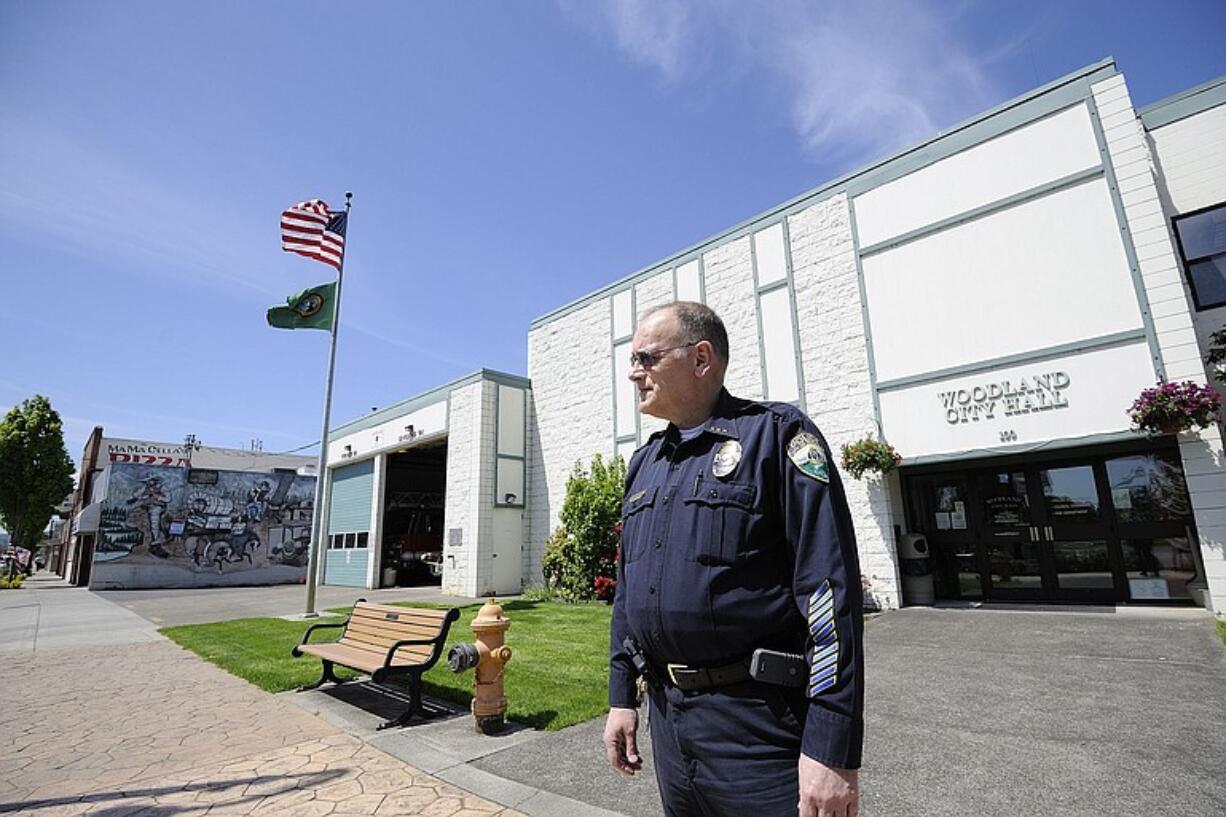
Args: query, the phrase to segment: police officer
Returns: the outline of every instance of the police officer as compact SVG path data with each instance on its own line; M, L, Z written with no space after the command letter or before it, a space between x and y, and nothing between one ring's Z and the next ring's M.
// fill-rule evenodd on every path
M636 678L646 676L653 758L664 808L668 817L800 815L804 817L854 817L858 812L858 775L863 737L862 591L854 535L842 487L824 440L810 420L793 405L739 400L722 388L729 357L727 334L719 317L702 303L678 302L654 309L642 319L633 338L631 372L641 411L670 421L666 430L652 435L630 460L623 509L618 583L612 621L608 718L603 739L611 765L629 776L640 770ZM752 654L759 649L802 656L792 662L797 685L759 680L750 671Z

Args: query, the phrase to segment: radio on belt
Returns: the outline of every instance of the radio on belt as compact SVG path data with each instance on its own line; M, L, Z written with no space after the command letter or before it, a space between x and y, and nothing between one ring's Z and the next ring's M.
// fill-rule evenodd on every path
M808 667L803 655L793 654L760 648L755 650L751 657L750 670L751 677L761 682L790 687L803 687L806 683Z

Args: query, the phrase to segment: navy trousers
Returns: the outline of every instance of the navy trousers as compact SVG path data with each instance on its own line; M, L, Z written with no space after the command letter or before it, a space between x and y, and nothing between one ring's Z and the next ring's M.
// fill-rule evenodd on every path
M796 817L798 792L797 768L803 725L808 704L802 690L749 682L697 692L684 692L672 686L649 686L649 725L657 780L666 817Z

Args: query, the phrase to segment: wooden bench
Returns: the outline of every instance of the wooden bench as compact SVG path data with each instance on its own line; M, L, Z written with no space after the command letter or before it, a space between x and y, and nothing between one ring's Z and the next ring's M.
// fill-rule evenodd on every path
M387 685L392 679L408 676L408 708L399 716L382 724L379 729L405 725L415 713L426 719L438 713L424 707L421 700L422 674L432 668L441 656L451 623L459 619L459 609L438 610L374 604L359 598L345 622L312 625L291 652L295 658L307 653L321 659L323 667L320 679L298 691L314 690L327 682L340 684L349 679L338 678L332 670L335 664L369 674L374 685L387 694L404 702L403 691ZM314 630L343 628L340 638L332 642L310 644L308 640Z

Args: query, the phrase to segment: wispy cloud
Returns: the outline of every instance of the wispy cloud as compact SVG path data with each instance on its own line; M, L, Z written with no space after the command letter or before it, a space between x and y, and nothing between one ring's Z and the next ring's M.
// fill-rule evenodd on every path
M636 61L658 69L668 80L678 80L687 69L695 39L695 30L702 20L695 13L694 5L686 0L610 0L606 2L590 2L586 0L559 0L560 5L570 17L598 36L611 35L615 44Z
M152 175L130 161L122 161L63 128L3 112L0 125L0 208L10 226L21 230L24 240L45 243L84 259L129 270L155 270L154 274L198 287L201 281L238 287L258 295L258 303L272 306L302 287L302 279L278 275L256 259L275 256L279 242L276 211L257 224L242 218L225 202L208 199ZM447 353L396 336L375 325L344 319L342 326L385 344L454 366L459 362Z
M0 159L0 204L12 226L22 228L27 240L53 243L57 249L99 262L122 266L134 261L143 266L152 263L161 275L195 281L212 280L240 286L271 297L276 290L251 278L249 249L256 241L226 215L226 209L174 189L58 127L8 114L0 131L7 149Z
M116 417L128 418L129 425L123 427L135 430L151 423L177 428L200 429L249 436L296 440L300 438L282 429L221 422L207 416L177 415L129 407L99 400L93 396L74 392L60 387L48 388L47 384L35 385L0 379L0 415L23 399L38 393L55 395L55 405L68 404L78 411L85 409L97 412L94 418L73 417L80 424L105 425L110 431L116 423L124 423Z
M774 92L782 91L787 102L787 116L804 151L812 158L840 165L866 161L920 140L1000 99L985 67L989 60L977 56L980 48L961 41L956 33L957 11L944 6L876 0L813 3L802 0L774 0L768 3L745 3L734 0L604 0L594 3L558 0L565 13L582 26L610 39L629 59L653 69L682 93L688 85L726 70L754 72Z

